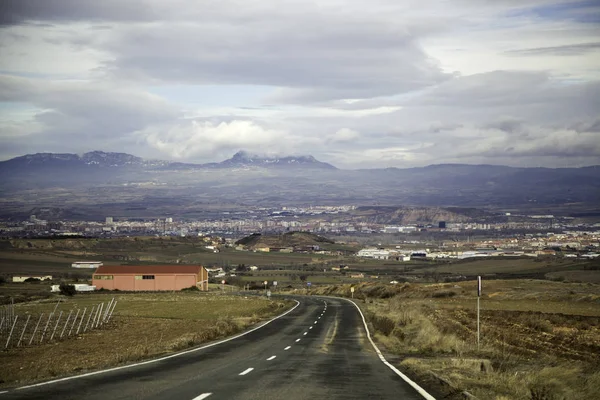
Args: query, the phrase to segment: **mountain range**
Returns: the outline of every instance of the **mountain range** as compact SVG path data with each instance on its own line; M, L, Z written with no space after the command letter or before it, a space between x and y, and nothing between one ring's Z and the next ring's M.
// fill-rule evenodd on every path
M399 168L350 170L340 169L309 156L262 157L241 151L231 158L217 163L197 164L143 159L129 154L94 151L82 155L46 153L27 155L0 162L0 216L24 215L39 207L57 207L68 211L73 217L111 215L148 217L170 215L196 217L206 210L229 206L233 207L324 204L445 206L499 208L523 207L534 208L571 207L596 208L600 202L600 166L576 168L520 168L490 165L447 164L405 169Z
M218 163L193 164L160 160L147 160L125 153L93 151L81 155L66 153L39 153L26 155L0 162L0 171L23 168L33 170L39 167L47 168L78 167L127 168L168 169L189 169L257 167L268 168L275 167L280 168L284 167L289 168L297 167L312 168L337 169L330 164L318 161L313 156L299 156L269 157L254 155L245 151L239 151L231 158Z

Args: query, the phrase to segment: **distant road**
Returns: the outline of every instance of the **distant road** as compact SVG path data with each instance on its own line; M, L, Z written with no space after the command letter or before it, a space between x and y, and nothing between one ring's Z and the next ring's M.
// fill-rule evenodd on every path
M160 361L63 381L10 391L0 395L0 399L179 399L183 400L222 399L227 400L238 399L251 400L280 399L289 400L312 399L391 399L422 400L421 395L381 361L368 340L361 316L354 305L341 299L310 297L298 297L299 304L293 311L263 327L238 338L210 347Z

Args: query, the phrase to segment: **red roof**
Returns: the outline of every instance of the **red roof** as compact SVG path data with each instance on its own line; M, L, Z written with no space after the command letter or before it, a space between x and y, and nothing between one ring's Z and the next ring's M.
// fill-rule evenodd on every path
M146 274L198 274L203 267L198 265L169 265L147 266L148 265L132 266L104 265L96 268L95 274L137 274L141 275Z

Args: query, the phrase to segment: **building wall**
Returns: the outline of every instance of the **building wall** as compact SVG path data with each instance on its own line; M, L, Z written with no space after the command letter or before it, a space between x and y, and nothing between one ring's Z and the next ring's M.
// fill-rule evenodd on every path
M130 291L168 291L179 290L193 286L201 281L200 276L204 274L204 279L208 279L207 274L203 268L201 274L155 274L153 279L136 279L136 274L113 274L113 279L93 279L93 284L99 289ZM203 282L199 289L207 290L208 286L207 282Z

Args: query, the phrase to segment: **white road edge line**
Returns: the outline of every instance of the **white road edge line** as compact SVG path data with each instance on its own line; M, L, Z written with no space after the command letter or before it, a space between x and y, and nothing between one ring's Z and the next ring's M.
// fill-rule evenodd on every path
M0 391L0 394L8 393L8 391Z
M267 361L269 361L274 359L277 357L274 355L272 356L268 358L267 357Z
M360 314L362 318L364 326L366 331L367 337L375 350L381 361L413 388L427 400L437 400L427 392L415 382L408 377L387 361L381 352L372 339L365 319L364 315L361 310L355 302L349 299L340 298L340 299L348 301L352 303L356 307Z
M247 368L247 369L240 373L239 375L242 376L247 374L254 370L254 368Z
M302 339L299 338L295 340L297 341L295 342L298 342Z
M205 399L213 394L211 393L204 393L198 396L191 400L201 400Z
M258 326L247 331L232 337L207 345L198 348L187 350L182 352L159 358L138 363L96 371L79 375L57 379L36 384L16 388L13 390L21 390L71 380L100 374L134 367L153 363L180 356L215 346L238 338L244 336L261 328L286 315L296 309L300 305L300 301L294 300L297 303L294 307L278 316Z
M292 346L287 346L284 350L286 351L290 349L291 347Z

